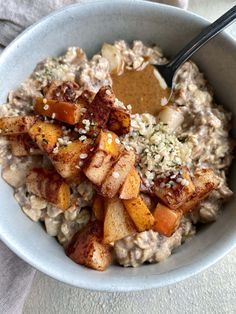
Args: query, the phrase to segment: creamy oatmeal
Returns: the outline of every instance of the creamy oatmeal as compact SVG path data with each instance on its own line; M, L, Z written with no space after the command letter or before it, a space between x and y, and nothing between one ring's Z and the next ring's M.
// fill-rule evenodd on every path
M231 114L214 102L212 91L196 64L190 61L182 65L177 74L171 104L165 105L166 90L151 64L162 64L167 61L158 47L148 47L138 40L130 45L121 40L112 45L104 44L100 52L89 61L81 48L70 47L64 56L56 58L48 58L37 65L31 76L15 91L10 91L7 103L0 106L0 132L0 153L3 179L14 188L14 196L25 214L34 221L43 221L48 234L57 238L71 258L78 263L100 270L105 269L111 261L112 250L119 265L136 267L146 262L153 263L163 261L179 246L196 233L196 223L211 223L217 219L222 202L226 201L232 194L226 180L227 172L232 160L234 143L229 136ZM26 116L23 121L20 116Z

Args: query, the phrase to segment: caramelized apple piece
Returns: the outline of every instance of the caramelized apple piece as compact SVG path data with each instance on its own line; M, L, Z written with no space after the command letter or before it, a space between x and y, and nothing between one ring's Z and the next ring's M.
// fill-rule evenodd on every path
M107 124L108 129L114 132L119 135L121 135L129 133L130 129L131 121L130 113L122 108L114 107L111 109L110 116L108 122L108 126Z
M13 135L8 137L10 143L11 151L13 155L18 157L22 157L30 155L40 155L43 153L42 152L39 148L33 141L28 134L20 134L18 135Z
M35 123L36 119L36 117L34 116L16 116L14 117L4 117L0 118L0 134L3 135L15 135L25 133L27 133L31 126Z
M134 165L135 161L135 155L133 151L124 151L120 156L119 158L109 171L105 179L102 184L100 192L104 197L112 198L113 197L118 193L121 187L129 173L129 172Z
M156 231L162 235L166 236L168 237L172 235L178 227L182 216L182 212L173 210L160 203L159 202L153 214L155 221L153 226L153 230Z
M110 86L103 86L98 92L91 103L88 105L87 110L83 115L81 120L76 127L77 129L81 129L85 130L87 136L96 137L100 132L100 130L104 129L106 126L110 115L111 109L113 105L115 100L115 96Z
M133 222L124 207L121 201L118 197L115 197L111 199L105 199L105 209L104 232L104 243L111 243L123 238L129 235L136 233L137 231Z
M42 98L37 97L35 100L34 107L35 112L41 115L55 119L69 124L74 125L79 122L81 117L82 111L83 110L81 106L81 105L74 103Z
M103 271L109 266L112 260L112 255L110 246L102 243L103 237L103 229L102 224L98 221L92 221L81 230L77 233L75 235L66 250L66 253L75 263L83 265L96 270Z
M91 157L88 162L83 169L84 173L89 180L96 185L100 186L111 168L114 162L114 159L109 155L102 151L98 151L91 155Z
M92 207L93 212L95 216L98 221L104 221L104 198L101 196L97 194L94 199Z
M195 186L195 191L192 196L190 200L183 204L179 209L185 214L197 207L198 204L204 199L209 196L209 195L213 190L217 188L219 184L219 180L212 169L200 169L194 172L193 182Z
M60 125L42 121L37 121L29 130L28 132L30 136L35 142L39 147L42 150L48 153L51 153L55 147L59 137L61 137L63 133L62 129Z
M155 183L155 193L159 199L169 207L173 209L177 209L178 208L182 205L189 199L191 198L195 189L194 185L190 176L187 168L183 167L181 171L181 174L177 175L175 178L171 178L172 176L162 179L158 179ZM173 184L168 183L172 180Z
M123 203L129 215L130 216L139 232L140 232L151 229L154 223L154 218L152 214L143 201L140 195L136 198L127 200L122 200Z
M101 185L107 175L109 170L110 170L119 154L121 150L121 146L119 143L118 138L114 133L106 131L101 131L96 141L95 146L95 151L92 153L90 158L83 169L85 174L90 181L99 186Z
M65 183L65 182L56 172L52 171L42 168L33 168L29 173L26 179L26 184L28 192L32 193L39 197L43 198L47 201L64 210L70 207L70 189L69 185Z
M86 139L86 140L82 142L79 140L72 141L72 142L65 146L60 147L57 151L58 152L52 152L49 156L55 168L60 175L64 178L70 178L78 176L81 171L82 166L79 166L80 162L83 163L88 157L92 146L92 142L90 139Z
M135 168L136 167L132 167L122 187L121 188L119 197L122 199L128 199L137 198L139 194L140 189L140 185L141 181L138 173Z
M95 144L97 147L96 151L103 151L110 155L114 157L116 157L119 155L121 147L120 142L118 137L115 133L108 131L104 131L102 129L97 139Z

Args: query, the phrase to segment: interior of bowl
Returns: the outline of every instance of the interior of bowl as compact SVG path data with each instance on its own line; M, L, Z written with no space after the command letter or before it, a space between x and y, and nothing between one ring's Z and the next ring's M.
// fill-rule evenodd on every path
M140 1L105 1L107 2L91 3L70 6L51 15L32 27L11 44L0 57L0 84L1 88L0 103L5 101L8 91L19 85L32 71L38 62L48 56L56 56L61 54L70 46L78 46L82 48L91 56L98 51L103 42L112 42L118 39L124 39L129 42L135 39L139 39L149 44L155 43L161 47L167 56L171 56L208 23L195 15L171 7ZM100 273L76 264L66 257L62 248L55 239L47 235L40 224L36 224L24 215L14 199L11 188L0 179L0 196L1 200L0 217L0 237L9 247L25 260L38 269L57 279L76 286L91 289L115 291L137 290L158 287L178 281L198 272L216 261L230 250L236 244L236 215L234 198L225 206L221 217L214 223L202 229L193 239L182 246L169 258L164 262L153 265L144 265L138 268L124 268L114 265L109 268L106 272ZM230 110L235 113L236 89L232 87L236 79L236 44L223 33L198 52L193 58L204 72L212 85L218 101ZM233 190L235 169L233 166L231 173L231 187Z

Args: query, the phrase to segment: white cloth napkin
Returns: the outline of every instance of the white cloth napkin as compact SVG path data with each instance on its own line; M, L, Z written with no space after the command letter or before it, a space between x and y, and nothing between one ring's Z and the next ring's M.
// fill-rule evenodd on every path
M5 314L13 314L21 313L24 303L25 298L29 291L34 277L35 271L32 267L23 261L19 258L11 251L0 241L0 313Z
M7 314L15 314L22 313L22 309L24 304L25 299L30 289L35 272L33 268L19 258L12 252L0 241L0 313ZM27 27L50 12L65 5L81 2L92 1L90 0L39 0L35 1L27 0L0 0L0 48L4 48L6 46L21 32ZM177 6L186 9L188 4L188 0L163 0L157 1L153 0L153 2L159 2Z

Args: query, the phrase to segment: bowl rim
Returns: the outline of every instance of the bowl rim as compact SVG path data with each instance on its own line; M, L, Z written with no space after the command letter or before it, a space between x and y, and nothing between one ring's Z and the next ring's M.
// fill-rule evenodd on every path
M119 286L117 286L117 281L110 278L110 282L101 280L96 282L97 286L95 288L94 281L81 278L78 280L66 277L58 271L48 267L37 258L30 254L27 254L27 250L22 251L20 245L18 245L2 230L0 224L0 239L17 255L23 260L38 270L46 274L50 277L75 287L100 291L119 292L137 291L163 287L181 281L199 273L217 262L233 249L236 245L236 232L229 235L227 241L212 250L200 260L196 261L189 265L185 265L160 275L142 276L134 276L127 281L119 282ZM5 59L10 52L15 49L19 41L30 34L32 30L36 28L53 17L55 17L63 12L74 8L75 7L102 6L111 2L108 0L103 0L101 1L93 0L88 2L84 2L68 5L54 11L39 20L27 28L14 39L3 51L0 55L0 64L4 64ZM210 23L208 20L192 12L171 6L163 4L140 0L113 0L113 3L125 5L131 2L141 6L152 8L155 10L158 8L164 8L171 11L190 15L199 21L206 25ZM221 35L225 41L236 48L236 41L232 36L224 31ZM141 280L145 278L145 286L143 281Z

